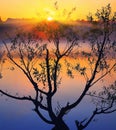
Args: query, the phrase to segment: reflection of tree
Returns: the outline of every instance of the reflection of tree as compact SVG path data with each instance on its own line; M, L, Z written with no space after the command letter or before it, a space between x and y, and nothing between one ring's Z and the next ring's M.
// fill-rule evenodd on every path
M4 61L5 63L4 55L4 51L3 53L0 49L0 80L2 77L2 69Z
M85 119L81 121L77 120L75 122L78 130L81 130L87 127L92 120L96 115L104 113L104 114L111 113L116 111L116 82L109 87L104 87L103 91L99 93L93 92L89 92L90 88L91 88L99 81L114 70L116 66L115 59L115 42L112 37L114 34L116 16L115 15L110 19L111 9L110 5L109 5L97 11L96 15L98 19L97 23L93 28L89 30L86 40L90 42L89 47L90 45L90 52L83 51L81 56L86 58L89 66L90 67L86 66L86 64L83 68L79 62L75 65L70 63L68 59L69 57L73 58L78 62L77 54L76 56L75 51L79 47L77 43L78 39L77 35L71 28L64 26L59 26L59 29L52 30L50 29L47 30L47 37L43 40L48 40L49 44L43 44L42 39L32 34L22 34L24 35L19 34L13 39L11 39L11 43L10 48L4 41L4 44L7 50L7 55L10 60L16 66L24 73L33 86L35 91L35 97L30 96L26 96L22 97L12 95L0 89L0 93L9 97L19 100L27 100L33 102L34 106L34 110L41 119L46 123L54 125L53 130L69 130L68 125L64 122L63 117L74 108L79 106L85 96L87 95L91 96L95 105L95 109L89 118ZM61 71L63 66L62 63L64 61L67 68L67 74L73 79L73 72L78 72L85 77L86 83L82 92L78 98L77 96L74 102L70 103L67 101L63 108L58 102L56 110L54 110L53 98L57 92L59 84L61 86L61 75L62 77ZM43 114L41 110L47 111L49 118L48 118ZM63 46L59 43L63 41L67 42ZM112 59L111 65L107 60ZM49 45L53 43L51 50ZM93 18L90 18L92 23ZM17 57L20 59L17 61ZM87 18L92 17L91 15ZM90 73L87 72L90 71Z

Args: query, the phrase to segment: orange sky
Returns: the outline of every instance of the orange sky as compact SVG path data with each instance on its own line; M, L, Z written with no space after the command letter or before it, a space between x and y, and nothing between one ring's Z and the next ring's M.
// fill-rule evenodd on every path
M76 7L76 12L75 10L71 18L72 19L85 19L88 13L91 12L95 12L95 10L101 8L101 7L107 5L108 3L112 3L111 4L113 11L116 11L116 0L57 0L57 3L56 6L58 6L58 10L55 9L54 4L56 1L56 0L0 0L0 15L3 20L6 20L8 17L13 18L30 18L47 19L63 20L65 19L66 21L66 15L63 15L63 12L69 12L72 8ZM63 10L66 9L65 11Z

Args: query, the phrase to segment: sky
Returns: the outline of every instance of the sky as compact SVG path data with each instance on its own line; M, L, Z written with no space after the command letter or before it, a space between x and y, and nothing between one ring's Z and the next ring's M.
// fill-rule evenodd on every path
M0 18L1 16L2 20L6 20L8 18L31 18L46 19L50 20L54 19L57 20L61 20L66 19L66 14L68 14L72 9L76 7L76 10L74 10L72 16L71 14L71 19L85 19L88 13L90 12L94 13L97 9L99 9L103 6L107 5L108 3L112 3L111 4L113 11L116 11L116 0L57 0L57 3L56 0L0 0ZM56 7L55 5L56 2Z

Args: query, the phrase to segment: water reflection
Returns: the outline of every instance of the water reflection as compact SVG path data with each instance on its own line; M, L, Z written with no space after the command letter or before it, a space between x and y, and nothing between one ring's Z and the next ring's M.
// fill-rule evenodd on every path
M1 116L0 125L0 129L5 130L9 129L10 130L26 130L24 129L31 130L38 130L36 129L48 130L52 127L46 124L38 118L38 117L32 110L34 105L30 103L25 101L23 102L10 99L4 96L3 96L1 97L0 98L0 105L1 103L0 112L0 118ZM3 73L4 77L0 81L0 88L11 93L15 95L29 96L29 95L33 97L35 93L35 92L31 84L24 74L18 69L14 66L13 66L11 62L6 61L6 62L3 67ZM66 75L66 69L64 66L61 71L61 75L60 75L62 78L61 83L59 86L58 91L53 100L54 102L54 109L59 101L61 106L67 105L64 103L68 102L72 102L76 100L76 97L79 97L84 88L86 81L86 79L78 73L74 72L74 78L71 78ZM95 106L94 105L90 105L91 101L89 97L85 97L77 111L76 108L69 113L64 119L67 123L70 128L72 129L76 129L75 126L74 122L78 117L78 119L82 119L86 117L91 114L91 110L94 110ZM114 121L116 117L116 113L113 113L113 114L105 116L96 117L96 119L95 123L93 123L86 129L88 130L97 129L101 130L102 129L108 130L110 129L115 130L116 126ZM112 74L104 78L101 82L97 83L93 90L99 91L101 88L101 86L107 85L111 83L115 80L115 73L110 73ZM80 57L79 59L78 57L78 62L82 65L84 65L88 67L87 64L87 60ZM70 59L71 64L75 64L75 60ZM88 72L88 75L90 75L90 72ZM44 114L47 116L45 112ZM99 120L97 120L98 117ZM111 62L113 61L108 61ZM105 118L108 117L107 119Z

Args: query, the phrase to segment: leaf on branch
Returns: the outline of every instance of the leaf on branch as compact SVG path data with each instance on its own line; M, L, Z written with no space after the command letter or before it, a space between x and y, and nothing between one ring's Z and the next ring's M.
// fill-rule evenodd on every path
M67 69L67 73L69 77L74 78L72 71L69 69Z
M4 78L3 77L1 72L0 75L0 79Z
M16 69L13 67L8 68L12 71L14 71Z

